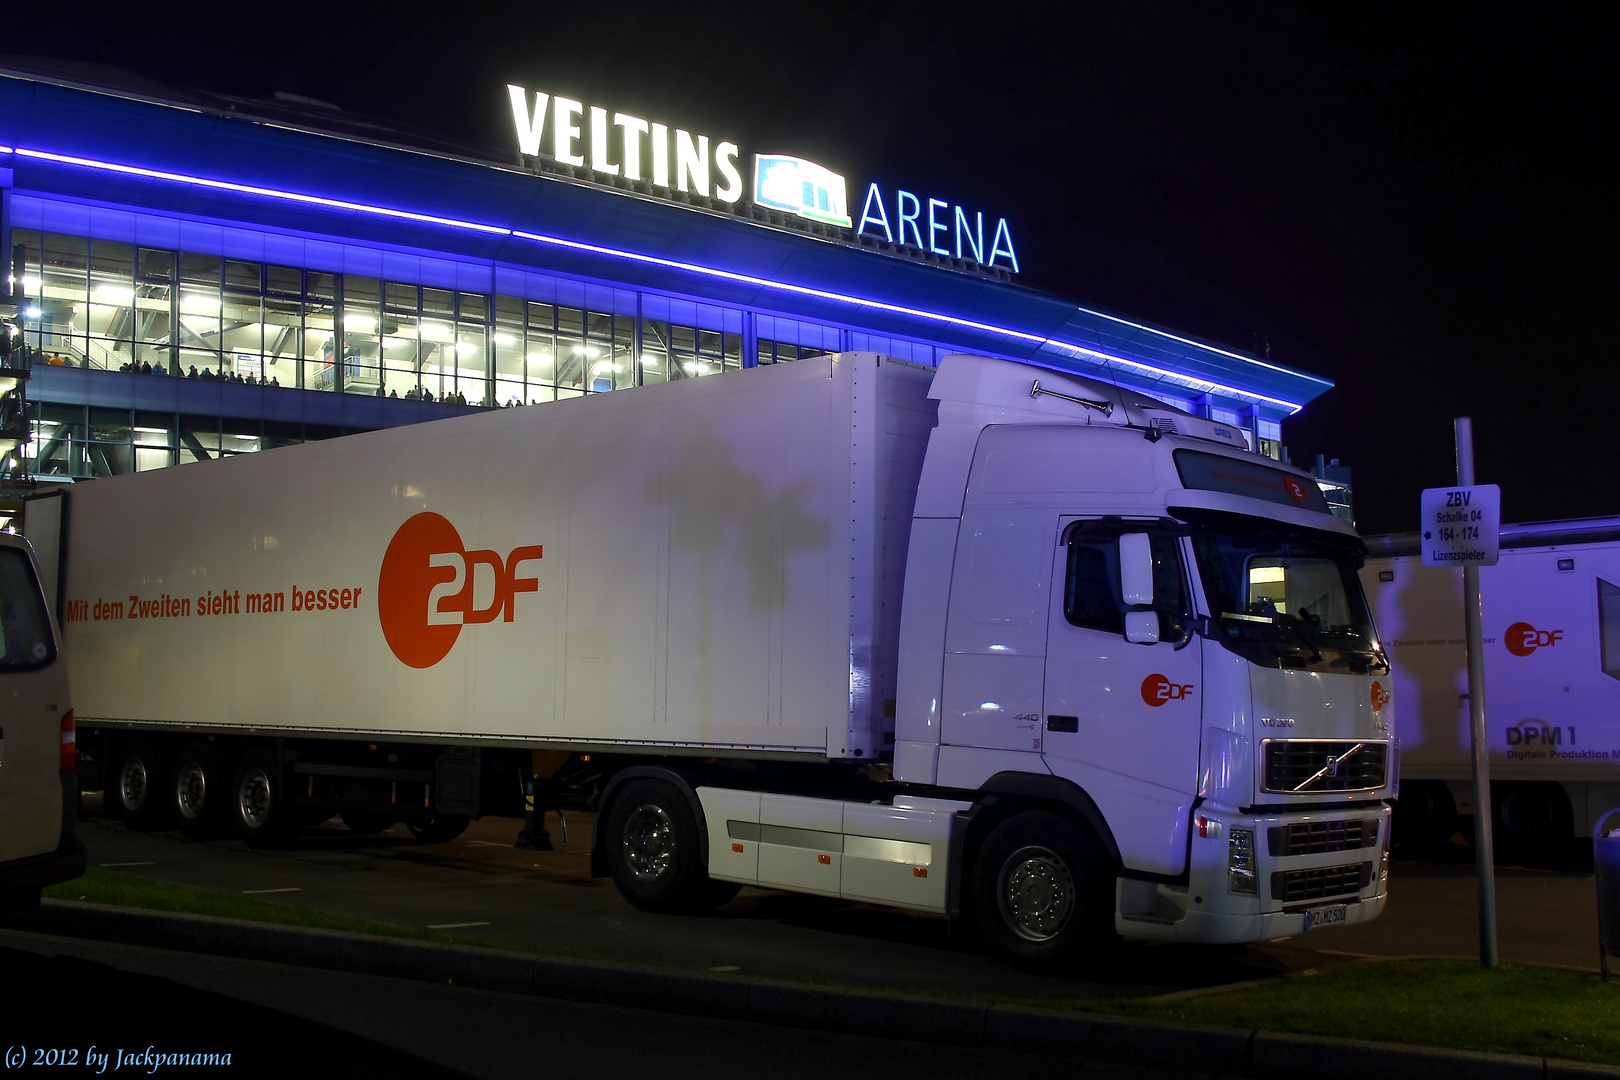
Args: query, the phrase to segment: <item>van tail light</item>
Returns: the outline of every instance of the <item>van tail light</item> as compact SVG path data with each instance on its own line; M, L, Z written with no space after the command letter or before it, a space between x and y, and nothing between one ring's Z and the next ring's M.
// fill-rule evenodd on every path
M60 770L64 772L75 771L77 766L75 719L71 709L62 717L61 725Z

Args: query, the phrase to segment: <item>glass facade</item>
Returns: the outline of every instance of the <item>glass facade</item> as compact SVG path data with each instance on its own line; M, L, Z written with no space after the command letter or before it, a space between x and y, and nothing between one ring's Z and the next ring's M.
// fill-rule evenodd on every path
M26 259L23 284L39 313L23 325L37 364L488 407L514 407L809 358L840 351L870 351L933 367L950 347L670 296L489 267L463 267L453 288L440 265L434 283L411 279L411 259L377 259L377 273L355 273L301 265L289 246L263 261L155 245L141 237L113 239L43 228L13 225L12 243ZM45 400L33 406L29 472L82 478L140 471L346 433L347 429L250 417L151 413ZM1269 456L1280 456L1279 425L1208 405L1168 397L1168 403L1239 426Z
M39 297L40 314L27 330L45 364L257 383L324 391L495 406L528 404L817 356L847 348L848 330L626 290L592 289L604 303L579 306L265 263L17 228L12 243L24 249L29 291ZM924 343L907 343L933 363L942 350Z

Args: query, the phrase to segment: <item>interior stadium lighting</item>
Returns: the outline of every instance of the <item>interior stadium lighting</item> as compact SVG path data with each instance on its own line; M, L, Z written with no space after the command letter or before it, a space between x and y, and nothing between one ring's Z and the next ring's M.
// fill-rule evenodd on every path
M681 271L715 279L750 285L779 293L804 296L921 319L929 322L974 330L1092 358L1102 363L1115 363L1164 379L1178 380L1218 393L1274 405L1294 415L1304 407L1299 404L1157 367L1048 337L977 321L802 285L776 281L702 265L477 222L204 177L22 147L0 147L0 152L56 163L257 196L522 239L536 243ZM1082 309L1110 320L1256 366L1327 385L1327 381L1118 318Z

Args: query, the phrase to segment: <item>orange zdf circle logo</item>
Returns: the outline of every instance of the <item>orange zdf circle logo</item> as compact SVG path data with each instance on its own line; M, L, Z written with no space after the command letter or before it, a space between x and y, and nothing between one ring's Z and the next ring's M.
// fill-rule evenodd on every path
M1391 692L1378 681L1374 681L1371 685L1371 703L1375 712L1380 711L1389 704L1391 697Z
M1298 478L1291 476L1285 476L1283 481L1289 497L1296 503L1304 503L1308 497L1308 490Z
M424 512L409 518L396 532L384 555L378 583L378 613L384 636L397 658L413 668L429 668L445 658L465 625L493 622L497 617L513 622L515 594L538 591L537 578L519 576L520 564L542 558L542 545L514 547L504 559L494 550L466 551L454 526L440 514ZM475 606L476 584L493 574L492 600L484 607Z
M1179 684L1172 682L1162 674L1155 673L1145 677L1141 687L1141 695L1145 703L1154 707L1162 706L1167 701L1184 699L1190 695L1194 688L1194 684Z
M1512 655L1521 657L1528 656L1538 648L1555 646L1565 634L1562 630L1539 630L1525 622L1517 622L1508 627L1503 636L1504 645Z

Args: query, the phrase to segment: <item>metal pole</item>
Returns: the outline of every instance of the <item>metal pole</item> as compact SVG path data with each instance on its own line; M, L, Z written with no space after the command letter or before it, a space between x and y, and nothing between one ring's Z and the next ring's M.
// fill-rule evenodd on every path
M1493 820L1485 711L1485 684L1481 604L1478 565L1466 564L1464 570L1468 692L1474 780L1474 833L1479 894L1479 925L1481 962L1488 970L1498 967L1496 907L1494 887ZM1475 484L1471 418L1455 418L1456 460L1459 486L1467 487Z

